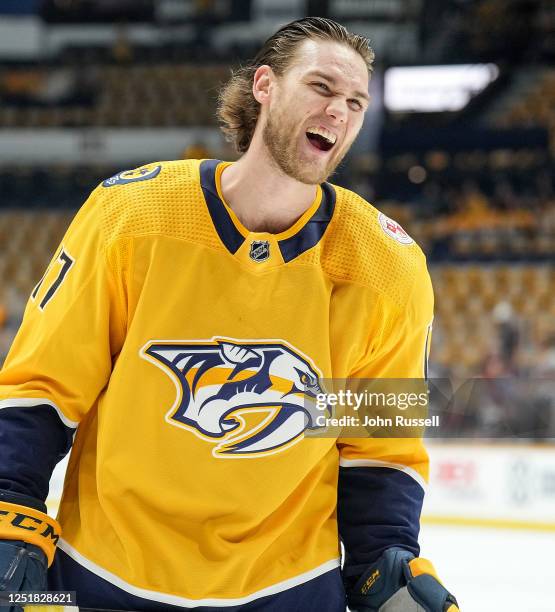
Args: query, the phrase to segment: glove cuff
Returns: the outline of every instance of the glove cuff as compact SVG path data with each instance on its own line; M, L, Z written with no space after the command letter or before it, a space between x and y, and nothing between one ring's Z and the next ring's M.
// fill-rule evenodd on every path
M432 563L432 562L427 559L420 557L416 557L408 562L408 566L410 569L411 576L407 576L407 579L414 578L419 576L423 574L429 574L433 576L440 584L442 584Z
M35 509L6 502L0 502L0 539L15 540L21 540L37 546L43 550L50 566L54 558L55 551L61 532L61 528L58 522L46 514Z

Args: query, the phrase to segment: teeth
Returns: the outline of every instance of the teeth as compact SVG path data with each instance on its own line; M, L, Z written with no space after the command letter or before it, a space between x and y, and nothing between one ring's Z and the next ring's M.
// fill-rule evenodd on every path
M319 135L326 139L326 140L332 144L335 144L337 136L326 129L322 127L310 127L306 132Z

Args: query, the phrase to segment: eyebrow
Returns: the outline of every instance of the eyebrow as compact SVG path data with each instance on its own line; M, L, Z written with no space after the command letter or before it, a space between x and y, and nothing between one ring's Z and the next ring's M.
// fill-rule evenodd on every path
M308 76L315 76L327 80L331 85L336 86L337 80L333 77L329 75L324 72L317 70L308 73ZM362 92L356 91L353 96L359 97L369 102L370 98L369 94L366 92Z

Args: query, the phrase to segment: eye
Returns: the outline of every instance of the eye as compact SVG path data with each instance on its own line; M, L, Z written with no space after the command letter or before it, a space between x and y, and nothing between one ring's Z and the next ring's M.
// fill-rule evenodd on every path
M329 93L330 92L330 88L325 83L321 82L314 82L316 83L312 83L312 84L323 92Z
M305 385L309 384L309 378L307 374L303 373L300 377L300 379L301 383Z
M355 99L351 99L347 102L349 102L349 104L353 110L358 111L363 110L363 106L359 100Z

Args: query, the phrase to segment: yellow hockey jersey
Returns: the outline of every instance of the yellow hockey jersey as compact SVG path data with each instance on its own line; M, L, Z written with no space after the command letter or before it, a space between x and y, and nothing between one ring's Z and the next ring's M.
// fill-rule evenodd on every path
M48 408L70 436L75 433L58 519L62 531L57 547L84 568L130 594L179 606L240 604L299 585L340 565L337 503L339 470L364 469L379 478L400 475L390 489L413 486L420 491L427 478L427 455L420 439L336 439L304 435L317 426L305 400L325 378L415 378L424 376L433 306L432 291L423 253L402 228L352 192L327 183L320 186L313 204L291 228L279 234L249 232L221 196L220 177L226 162L189 160L155 163L116 175L99 185L76 216L46 272L33 291L21 327L0 374L0 428L13 433L17 416L26 419L28 434L5 435L6 460L0 470L0 482L11 481L5 503L45 497L44 483L60 454L41 416ZM380 498L379 488L358 492L354 505L347 501L342 520L347 554L365 512L375 502L385 517L405 511L391 491ZM421 497L416 494L407 529L417 534ZM9 471L16 469L48 472L25 479ZM369 536L381 548L380 533ZM394 546L396 535L383 537ZM27 435L34 447L29 457ZM402 528L393 529L402 541Z

